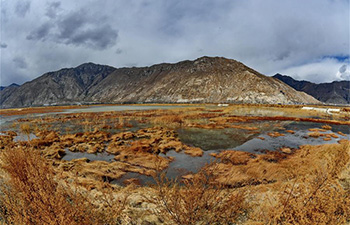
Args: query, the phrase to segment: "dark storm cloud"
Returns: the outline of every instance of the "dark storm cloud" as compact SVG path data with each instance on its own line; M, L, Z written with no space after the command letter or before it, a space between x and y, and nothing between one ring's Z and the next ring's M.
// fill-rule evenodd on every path
M12 59L14 60L12 60L15 66L21 69L26 69L28 66L24 58L19 56L16 57Z
M31 32L26 38L28 40L45 40L50 31L51 27L52 29L52 24L48 23L44 23L39 27Z
M115 44L118 36L118 31L114 29L108 24L104 23L103 19L95 18L91 18L85 10L81 10L76 12L72 13L57 23L58 31L58 35L54 36L54 40L58 42L62 42L66 44L71 44L77 46L83 46L101 50L105 49Z
M30 1L18 1L15 8L15 12L18 16L23 17L27 14L30 9L31 3Z
M116 41L118 37L118 31L107 24L104 18L94 17L88 14L87 10L80 10L58 17L51 17L50 21L43 24L33 31L27 36L27 40L39 40L44 41L48 40L54 42L68 45L81 46L93 49L103 50L116 44ZM55 7L59 7L60 4L56 4Z
M118 36L118 32L114 30L108 25L104 25L100 27L84 29L79 32L72 33L72 34L64 39L66 44L72 44L77 46L82 45L102 50L114 45Z
M56 17L58 13L58 11L61 5L61 2L60 2L56 1L58 2L53 2L48 4L46 8L46 13L44 14L50 18L56 18Z
M74 12L70 14L65 17L60 21L59 20L57 25L59 30L59 34L58 38L61 39L69 39L77 33L79 33L84 27L88 26L90 22L86 15L86 14L83 10L79 10L81 11Z

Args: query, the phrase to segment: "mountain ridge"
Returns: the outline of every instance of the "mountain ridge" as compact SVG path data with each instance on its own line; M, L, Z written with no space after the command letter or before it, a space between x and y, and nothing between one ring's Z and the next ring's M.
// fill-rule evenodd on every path
M7 86L0 86L0 91L6 88L13 87L17 87L21 86L15 83L13 83Z
M312 96L322 102L336 104L350 104L350 81L334 81L330 83L322 83L318 84L303 80L302 81L296 80L291 77L286 75L277 74L272 77L280 80L298 91L302 91Z
M0 92L0 103L2 108L36 106L54 104L70 104L75 102L114 103L124 103L128 102L141 103L188 103L192 102L207 103L227 102L236 103L275 103L288 104L311 103L316 104L320 102L305 93L296 91L279 80L263 75L256 71L235 60L221 57L211 57L205 56L192 61L188 60L175 63L162 63L146 67L118 68L90 63L85 63L74 68L66 68L56 71L46 73L39 77L20 86L10 94L3 94L4 90Z

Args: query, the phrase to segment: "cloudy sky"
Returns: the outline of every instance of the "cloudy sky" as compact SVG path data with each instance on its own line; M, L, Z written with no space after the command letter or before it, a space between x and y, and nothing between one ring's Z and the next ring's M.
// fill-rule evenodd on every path
M287 74L297 79L304 79L316 82L325 82L350 78L349 53L350 49L349 42L349 0L203 0L49 0L1 0L1 35L0 39L1 61L0 85L8 85L14 82L21 84L39 76L48 71L54 71L64 67L75 67L85 62L91 62L110 65L116 67L145 66L165 62L174 62L206 56L221 56L238 60L266 75L273 75L277 73Z

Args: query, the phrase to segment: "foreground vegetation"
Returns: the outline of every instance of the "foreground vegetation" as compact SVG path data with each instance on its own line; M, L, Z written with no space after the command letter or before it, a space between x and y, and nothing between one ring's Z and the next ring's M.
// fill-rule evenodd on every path
M230 108L208 109L197 108L188 108L185 112L179 109L130 112L115 112L74 114L40 118L24 118L13 124L12 128L17 131L5 131L6 135L0 135L0 223L9 224L345 224L350 222L350 140L342 140L335 144L327 144L315 146L302 146L298 149L286 149L260 154L235 151L222 151L213 155L217 160L206 166L195 174L188 174L177 180L169 180L164 172L173 158L165 155L172 150L185 153L193 157L200 157L204 152L200 149L183 143L178 137L176 131L178 127L199 127L203 129L215 129L234 128L249 134L259 133L264 126L271 121L294 120L299 112L296 108L285 108L286 115L271 117L241 116L232 114ZM322 114L316 121L324 126L310 130L309 138L338 138L343 136L342 132L325 134L332 124L349 124L345 114L341 114L335 119ZM67 150L75 152L96 153L105 151L114 155L114 162L90 161L85 158L68 161L62 159ZM136 180L129 179L124 187L110 183L128 172L133 172L153 177L155 183L148 186L140 186ZM14 141L18 131L28 135L26 140ZM270 132L271 137L284 135L278 132ZM33 132L37 137L31 139Z
M350 212L349 141L343 141L339 144L312 147L308 145L286 159L280 159L280 162L270 162L262 158L252 159L256 165L242 164L242 162L213 164L206 167L203 171L184 181L183 185L167 180L161 175L155 177L157 184L150 187L139 187L132 185L124 188L116 187L107 183L96 181L97 187L89 191L75 179L62 176L62 172L51 166L51 162L40 155L37 149L18 147L2 151L1 156L2 181L0 202L2 223L8 224L137 224L141 221L148 221L157 224L229 224L235 222L241 224L255 222L263 224L344 224L350 220ZM222 177L227 177L227 170L222 171L222 167L230 166L230 173L240 173L245 168L251 179L232 177L242 184L240 187L230 187L227 182L233 182Z

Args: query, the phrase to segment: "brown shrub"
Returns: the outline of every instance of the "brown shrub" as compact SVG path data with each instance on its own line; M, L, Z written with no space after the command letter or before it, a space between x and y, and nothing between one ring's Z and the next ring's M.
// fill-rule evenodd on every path
M329 125L324 125L323 124L322 129L328 130L331 130L333 128Z
M213 157L220 158L223 163L230 163L233 165L245 165L249 162L248 161L255 157L254 154L246 152L229 150L227 151L223 151Z
M269 224L345 224L350 218L350 197L349 192L344 191L340 185L324 176L321 175L308 182L296 183L287 187L284 191L279 194L279 201L278 205L268 209L270 218L269 220Z
M184 122L183 116L174 114L175 115L165 115L157 117L156 116L153 120L153 123L160 125L169 126L181 126Z
M176 224L230 224L238 221L239 218L247 207L245 200L245 193L241 190L233 191L213 183L212 175L202 171L199 173L184 181L183 185L179 185L176 181L171 181L165 178L165 174L162 174L156 178L155 195L151 198L147 198L148 201L156 205L158 209L154 213L168 222Z
M30 140L29 134L30 136L30 134L33 130L30 124L28 123L23 123L20 125L20 129L23 134L27 135L28 141Z
M284 134L277 132L270 132L266 134L270 136L270 137L274 137L274 138L282 136L284 136Z
M317 138L321 136L323 136L317 131L315 132L309 132L308 135L310 137Z
M344 132L338 131L337 133L342 136L345 136L346 138L346 134L342 133Z
M70 188L67 183L57 181L55 171L48 161L41 157L39 152L32 149L12 148L1 153L1 169L4 175L1 180L3 184L0 189L0 216L5 223L12 224L94 224L105 223L108 218L103 211L97 210L97 206L90 201L86 194L76 188Z

